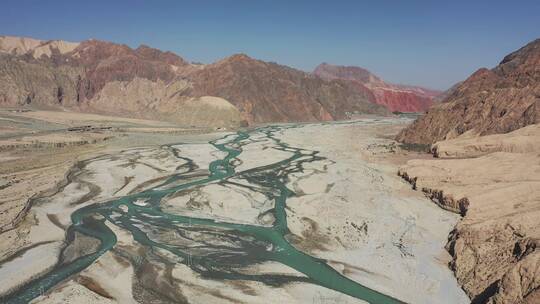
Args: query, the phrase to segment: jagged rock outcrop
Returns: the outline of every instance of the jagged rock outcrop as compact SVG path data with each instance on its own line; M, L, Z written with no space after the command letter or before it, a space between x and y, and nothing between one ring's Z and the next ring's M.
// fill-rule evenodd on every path
M438 142L432 146L436 154L447 159L423 159L411 160L399 170L399 174L412 183L414 188L420 190L442 207L460 213L464 216L450 236L447 248L453 258L451 265L459 282L470 297L473 303L507 304L522 303L538 303L540 286L540 227L538 219L540 218L540 144L540 129L537 124L513 132L476 138L462 136L452 140Z
M340 79L351 83L360 92L371 92L370 101L387 107L390 111L409 112L423 112L433 105L435 99L441 92L414 86L399 85L387 83L379 77L367 70L360 67L348 66L339 66L323 63L317 66L313 73L321 78L329 80L336 79Z
M490 299L488 303L493 304L518 303L529 304L538 303L540 298L540 251L536 250L535 252L527 255L513 266L508 272L504 274L498 285L498 291L496 295ZM516 288L517 286L521 288Z
M210 65L190 64L175 54L154 49L144 45L134 49L124 45L95 40L89 40L78 43L59 41L43 41L27 38L0 36L0 106L19 106L23 105L146 118L168 120L191 126L238 126L247 123L310 121L322 121L348 118L353 113L388 114L388 110L369 102L370 92L360 92L347 83L340 81L326 81L314 76L288 67L252 59L245 55L235 55Z
M440 140L451 139L467 132L478 135L484 135L510 132L528 125L540 122L540 38L505 57L498 66L491 70L483 68L477 71L466 80L459 84L442 103L429 109L426 115L418 119L410 126L398 134L397 139L405 143L430 144Z

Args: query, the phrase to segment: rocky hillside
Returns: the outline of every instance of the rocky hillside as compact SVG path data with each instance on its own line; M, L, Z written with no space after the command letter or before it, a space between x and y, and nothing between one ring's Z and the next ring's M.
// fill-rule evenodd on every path
M430 144L440 140L451 139L463 134L468 135L483 135L509 132L531 124L540 123L540 38L515 52L505 57L497 67L491 69L481 68L451 91L448 97L440 104L431 108L426 115L420 118L398 135L398 141L409 143Z
M360 93L347 83L339 81L327 81L306 73L288 67L256 60L244 55L235 55L210 65L195 65L170 52L164 52L144 45L134 49L124 45L95 40L74 43L62 41L43 41L27 38L0 36L0 106L22 106L55 108L132 117L168 120L191 126L236 126L247 123L335 120L347 118L352 112L364 113L387 114L385 109L369 102L370 96Z
M253 59L243 54L239 54L227 58L218 62L187 73L187 77L194 84L192 93L196 96L209 95L222 97L230 101L245 115L249 122L288 121L313 121L346 119L349 113L370 113L383 114L388 113L385 109L369 102L371 96L367 93L359 92L343 81L327 81L315 76L284 66Z
M313 73L324 79L331 80L336 79L340 79L353 85L360 93L370 92L371 96L370 101L384 106L391 111L408 112L423 112L433 105L435 99L441 92L413 86L391 84L386 82L369 71L360 67L348 66L337 66L324 63L316 67Z

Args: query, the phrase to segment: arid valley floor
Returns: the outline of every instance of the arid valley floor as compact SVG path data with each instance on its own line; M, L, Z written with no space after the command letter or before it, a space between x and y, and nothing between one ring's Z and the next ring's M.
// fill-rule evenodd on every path
M449 233L460 219L458 215L439 208L397 175L397 167L409 158L426 156L402 150L391 138L410 120L403 118L366 118L345 122L264 126L236 132L182 129L170 124L85 114L39 111L19 112L4 110L2 114L2 128L9 131L2 140L2 224L1 244L0 291L7 303L191 303L270 303L339 303L401 303L468 303L469 299L448 267L451 257L445 249Z
M0 142L0 304L170 303L195 304L321 304L354 303L385 304L540 304L540 17L540 0L513 5L506 3L430 3L406 1L362 3L355 1L330 2L188 1L111 3L97 2L3 1L0 16Z

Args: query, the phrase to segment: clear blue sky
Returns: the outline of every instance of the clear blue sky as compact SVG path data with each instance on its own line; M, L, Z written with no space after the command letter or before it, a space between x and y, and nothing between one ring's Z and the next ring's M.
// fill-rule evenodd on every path
M387 80L398 83L417 84L433 88L444 89L465 78L479 67L494 67L504 55L540 36L540 0L528 1L449 1L380 0L366 1L270 1L262 0L240 1L227 0L215 1L206 0L190 1L114 1L3 0L0 4L0 34L26 36L44 39L61 39L75 41L93 38L128 44L133 47L143 44L175 52L188 60L208 63L229 55L242 52L256 58L288 65L308 72L321 62L365 67Z

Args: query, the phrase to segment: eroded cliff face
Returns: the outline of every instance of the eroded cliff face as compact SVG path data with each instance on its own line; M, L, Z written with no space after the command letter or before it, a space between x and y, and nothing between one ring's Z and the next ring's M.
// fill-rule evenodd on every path
M451 265L460 284L468 294L474 303L513 303L537 303L540 298L540 226L538 221L540 215L540 134L538 124L507 133L485 136L479 138L462 136L452 140L437 142L432 149L437 155L446 159L427 159L411 160L399 170L399 174L443 208L461 213L463 217L450 236L447 248L453 258Z
M55 107L64 106L72 106L76 104L78 94L77 85L80 80L83 73L83 68L72 66L65 66L57 67L50 63L40 63L12 55L0 53L0 106L32 105L37 104L41 106Z
M159 80L169 83L176 77L176 70L188 64L183 59L169 52L164 52L144 46L134 49L127 47L129 46L94 40L84 41L72 52L67 54L66 63L70 65L79 66L83 66L85 73L78 85L79 101L90 100L108 83L114 81L130 81L136 78L146 79L155 82Z
M407 143L432 144L437 141L454 138L466 132L479 135L484 135L509 132L531 124L540 123L540 38L515 52L505 57L498 66L493 69L480 69L451 91L448 97L439 104L428 110L427 114L417 120L409 127L403 130L397 137L399 141Z
M353 113L388 114L387 109L369 102L370 94L359 92L347 84L337 81L326 81L303 72L281 65L256 60L244 55L235 55L210 65L200 65L190 64L175 54L154 49L144 45L134 49L124 45L95 40L72 43L61 41L43 41L26 38L0 36L0 105L7 106L25 105L145 118L169 120L187 125L236 126L249 123L335 120L347 118Z
M392 84L385 82L384 80L365 69L359 67L349 66L337 66L324 63L316 67L313 74L327 80L338 79L351 83L360 92L370 92L372 96L369 100L374 103L382 105L391 111L408 112L423 112L433 105L435 99L441 92L418 87Z

